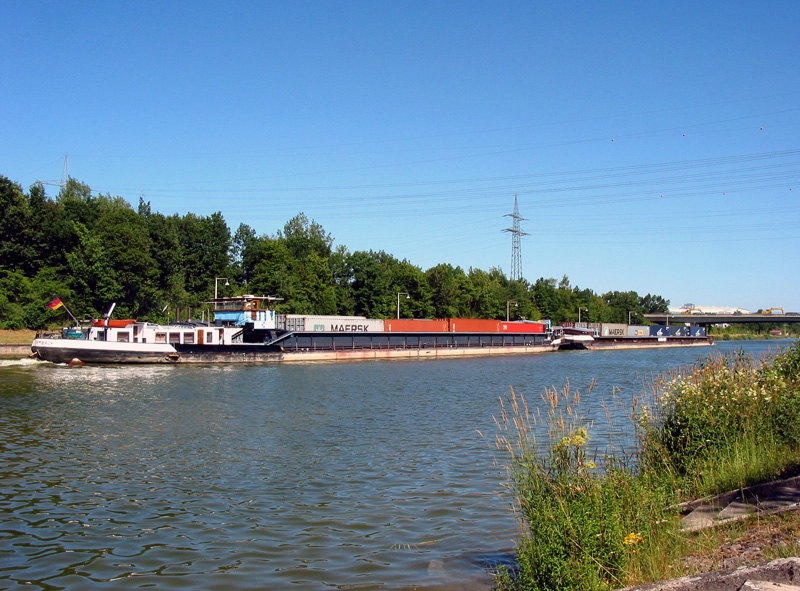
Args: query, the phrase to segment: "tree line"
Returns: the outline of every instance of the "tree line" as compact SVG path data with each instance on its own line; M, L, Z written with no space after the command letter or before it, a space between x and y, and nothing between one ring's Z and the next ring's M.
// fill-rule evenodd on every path
M669 301L657 295L615 291L602 294L570 285L569 279L538 278L535 282L508 279L500 268L464 270L444 262L425 270L381 250L351 251L337 244L321 225L299 212L273 235L261 235L244 223L232 233L220 212L207 216L157 213L141 197L136 210L124 198L94 193L87 185L70 177L54 199L48 198L41 183L32 185L27 194L19 184L0 176L0 329L44 328L64 321L63 311L50 311L45 305L56 294L78 318L98 318L116 301L115 315L160 323L175 317L176 310L206 310L217 286L220 297L247 294L281 296L277 312L322 315L353 315L381 318L395 317L399 295L401 318L474 318L549 319L555 324L579 320L593 322L643 323L645 313L667 311Z

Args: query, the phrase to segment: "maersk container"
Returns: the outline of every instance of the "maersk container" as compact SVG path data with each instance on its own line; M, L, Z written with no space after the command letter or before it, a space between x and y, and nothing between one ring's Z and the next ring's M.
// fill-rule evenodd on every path
M602 325L601 336L606 337L627 337L627 324L611 324L603 323Z
M362 320L343 320L331 321L329 326L326 330L333 332L385 332L385 325L383 319L368 319Z
M276 327L281 330L286 330L294 332L309 332L314 331L314 319L322 318L332 320L367 320L362 316L316 316L301 314L282 314L276 316ZM322 322L316 322L316 324L322 324Z
M362 316L319 316L292 314L286 314L284 321L284 325L278 324L278 328L294 332L384 332L384 321L380 319L368 319Z
M388 319L384 321L384 330L388 332L439 332L444 333L448 332L449 324L447 319Z
M649 337L650 333L649 326L640 325L642 326L634 325L629 325L627 329L627 337Z

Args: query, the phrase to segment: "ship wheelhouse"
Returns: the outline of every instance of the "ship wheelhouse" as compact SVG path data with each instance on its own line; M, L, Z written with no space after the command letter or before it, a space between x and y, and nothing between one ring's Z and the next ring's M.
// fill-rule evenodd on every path
M276 328L276 318L273 303L282 299L271 296L264 296L245 295L236 297L216 298L211 301L214 307L214 324L218 326L243 327L250 325L254 329L272 330Z

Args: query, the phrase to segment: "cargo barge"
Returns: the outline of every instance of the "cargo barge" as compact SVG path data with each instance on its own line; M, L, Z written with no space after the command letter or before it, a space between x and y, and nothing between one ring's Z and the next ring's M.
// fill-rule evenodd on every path
M678 325L636 325L597 323L566 323L561 327L554 328L555 342L561 350L578 349L616 349L649 348L676 346L707 346L713 344L713 337L709 336L705 327Z
M108 317L81 326L64 329L61 334L37 336L31 346L32 354L42 360L58 363L255 363L301 361L456 357L460 356L539 353L574 347L581 339L570 339L569 327L554 329L546 322L485 320L452 318L428 320L406 319L370 319L359 316L320 316L276 313L273 304L279 298L246 296L213 299L214 320L176 322L164 325L130 320L113 320ZM710 343L703 335L691 335L688 339L673 337L648 337L626 341L613 335L602 336L603 324L585 337L582 348L599 348L627 346L701 345Z

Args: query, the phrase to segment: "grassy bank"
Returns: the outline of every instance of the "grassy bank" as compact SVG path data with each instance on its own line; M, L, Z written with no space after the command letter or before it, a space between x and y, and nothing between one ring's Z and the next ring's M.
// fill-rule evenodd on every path
M504 401L499 426L498 445L507 459L509 486L525 529L518 546L517 570L497 573L499 589L611 589L685 574L686 559L702 541L701 535L682 532L677 503L777 478L797 468L800 451L800 345L796 343L776 356L757 360L740 354L727 357L711 356L702 363L653 378L644 395L633 402L631 417L636 434L636 450L627 456L592 447L593 425L581 420L580 396L567 388L545 392L546 412L539 414L513 393Z
M0 344L30 344L33 340L35 336L35 331L29 330L8 330L0 329Z

